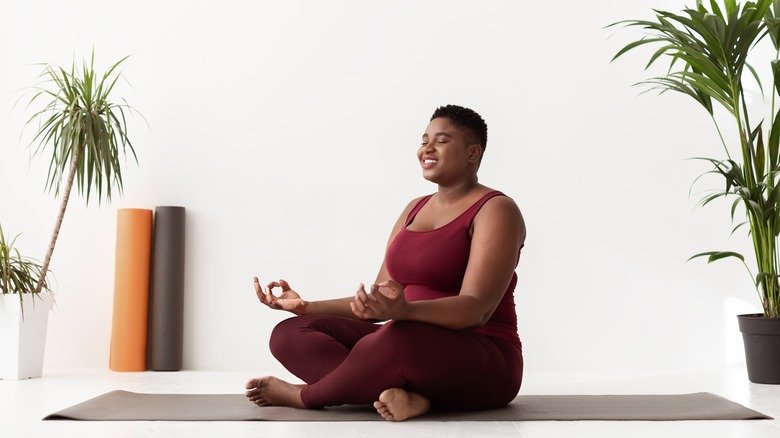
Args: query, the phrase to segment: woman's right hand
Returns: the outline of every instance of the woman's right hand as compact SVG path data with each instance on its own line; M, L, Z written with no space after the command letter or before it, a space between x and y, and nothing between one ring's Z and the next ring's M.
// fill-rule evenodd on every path
M254 277L254 284L257 296L260 302L273 309L285 310L298 315L304 314L308 303L302 299L298 293L292 289L286 281L282 279L272 282L267 285L267 291L262 290L258 277ZM282 287L282 292L278 297L274 296L272 290L275 287Z

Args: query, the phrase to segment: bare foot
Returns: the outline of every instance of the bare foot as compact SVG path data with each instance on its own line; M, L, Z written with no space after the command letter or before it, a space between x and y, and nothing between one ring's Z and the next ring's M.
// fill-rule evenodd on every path
M247 382L246 387L247 390L246 395L249 400L260 406L285 406L305 409L306 408L301 399L300 394L303 384L292 384L272 376L267 376L263 377L255 378Z
M430 403L427 398L419 394L407 391L401 388L390 388L381 393L378 401L375 401L373 405L379 414L388 421L401 421L421 415L427 412L430 407Z

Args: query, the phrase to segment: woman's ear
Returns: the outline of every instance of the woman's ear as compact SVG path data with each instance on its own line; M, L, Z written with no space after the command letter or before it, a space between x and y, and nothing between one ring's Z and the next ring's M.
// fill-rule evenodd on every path
M471 162L479 162L481 158L482 150L481 145L477 144L470 144L467 151L468 161Z

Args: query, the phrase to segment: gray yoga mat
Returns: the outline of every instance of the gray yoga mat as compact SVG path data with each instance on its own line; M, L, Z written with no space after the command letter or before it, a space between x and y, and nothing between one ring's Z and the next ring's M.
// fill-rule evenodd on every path
M148 342L149 348L148 368L157 371L174 371L182 369L183 327L184 265L185 243L185 208L177 206L159 206L155 208L154 225L154 232L152 254Z
M687 394L602 395L519 395L507 408L470 412L432 412L406 421L521 421L544 420L728 420L769 419L773 418L711 393L700 392ZM162 420L193 421L246 421L250 420L281 421L385 421L370 405L329 407L321 410L309 410L269 406L262 407L254 405L241 394L147 394L116 390L46 416L43 420Z

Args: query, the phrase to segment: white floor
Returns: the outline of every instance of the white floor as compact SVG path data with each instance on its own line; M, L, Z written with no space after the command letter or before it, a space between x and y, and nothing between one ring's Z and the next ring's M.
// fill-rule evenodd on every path
M149 436L172 437L182 436L235 437L301 437L312 438L321 436L358 437L442 437L446 436L589 437L725 437L780 438L780 385L762 385L749 382L744 368L678 373L659 373L650 371L596 372L563 372L525 373L521 394L565 394L684 393L706 391L722 396L776 418L776 420L710 421L616 421L442 422L418 423L366 422L105 422L40 421L45 415L114 389L145 392L214 393L241 393L244 382L253 375L247 373L187 371L168 373L116 373L105 370L46 370L42 378L19 381L0 381L0 437L130 437Z

